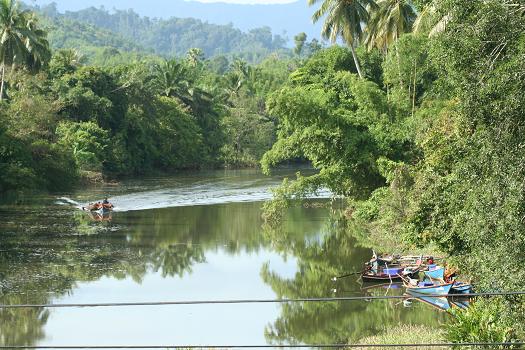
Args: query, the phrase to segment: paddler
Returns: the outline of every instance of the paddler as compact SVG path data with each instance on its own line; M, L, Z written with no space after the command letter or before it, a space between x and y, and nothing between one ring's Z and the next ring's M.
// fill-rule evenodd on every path
M105 198L102 203L102 207L105 209L112 209L114 208L113 204L110 203L107 198Z

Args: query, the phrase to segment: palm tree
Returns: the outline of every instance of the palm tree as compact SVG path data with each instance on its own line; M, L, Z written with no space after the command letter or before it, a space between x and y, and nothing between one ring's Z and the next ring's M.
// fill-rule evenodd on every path
M323 1L319 9L315 11L312 17L314 23L326 16L322 30L322 36L334 42L340 37L350 47L358 74L362 78L363 76L355 49L358 43L362 39L363 33L363 25L367 23L369 18L369 9L374 9L376 5L374 0L322 0ZM307 0L310 7L320 1L320 0Z
M0 0L0 62L1 68L0 97L0 101L3 100L6 66L24 65L33 71L37 71L49 61L51 55L48 42L44 31L38 28L36 17L30 12L20 10L20 6L18 0Z
M187 106L191 106L192 102L189 92L193 84L191 73L188 66L182 62L173 59L164 61L162 64L154 66L155 83L163 96L178 98L181 102Z
M52 58L51 62L51 66L55 66L66 72L72 72L76 69L82 65L84 58L79 52L74 49L61 49L56 51Z
M190 64L192 67L196 67L204 58L204 53L202 49L198 48L192 48L188 50L187 55L187 59Z
M417 17L417 14L414 5L408 0L379 0L377 4L378 6L371 17L366 30L367 34L365 42L368 49L376 48L386 51L387 47L396 42L402 34L410 32Z
M190 67L186 62L174 60L166 60L162 65L155 65L153 74L154 78L154 83L162 95L178 99L178 100L198 118L202 117L212 109L214 97L204 89L197 85L195 68Z
M34 13L28 12L24 12L24 16L26 20L26 27L25 42L27 50L25 64L32 72L38 72L50 61L52 56L49 43L47 39L47 33L38 27L38 19Z
M444 31L447 25L451 18L450 14L443 15L439 16L436 7L434 3L429 3L431 4L427 4L419 14L413 26L413 31L416 33L428 33L428 36L431 37ZM521 7L525 8L525 4Z

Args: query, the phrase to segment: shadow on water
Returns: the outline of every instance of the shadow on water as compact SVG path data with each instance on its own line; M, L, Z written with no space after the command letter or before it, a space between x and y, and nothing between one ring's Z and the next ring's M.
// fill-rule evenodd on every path
M83 302L92 302L100 295L93 292L106 286L117 286L113 296L126 302L138 295L144 300L157 301L165 295L187 301L201 295L208 299L226 299L233 296L268 298L296 298L333 296L333 288L339 289L338 295L367 295L354 277L333 283L331 277L350 271L357 271L370 256L370 250L356 247L355 241L347 233L338 211L325 208L297 206L289 210L282 228L275 230L263 226L260 197L254 196L254 201L186 206L116 212L107 220L99 220L70 206L56 204L56 197L38 200L33 205L0 207L0 304L42 304L75 300L83 295ZM390 301L356 303L340 302L318 303L293 303L274 306L264 305L266 311L258 314L245 307L229 311L240 320L258 320L262 328L244 332L249 322L235 323L237 339L229 343L338 343L376 333L381 327L401 323L435 324L439 316L427 309L409 310ZM86 329L98 329L101 319L107 318L116 324L121 320L97 308L88 318L85 310L73 315L63 311L40 309L0 309L0 345L53 345L62 339L54 325L69 321L68 317L81 318L83 327L69 329L72 337L85 345L88 340L99 346L104 337L86 338ZM197 312L178 315L161 310L140 309L140 320L150 311L159 321L188 327L184 338L179 334L179 343L218 343L215 339L205 339L199 329L208 324L198 319L194 330L190 325ZM231 179L214 180L223 183L216 186L208 179L198 179L203 187L225 188L224 183L232 182L239 188L254 186L253 194L269 184L280 182L279 178L268 180L259 175L234 173ZM188 179L174 179L141 183L134 182L112 190L116 199L131 195L130 188L150 193L155 185L164 188L155 190L173 193L168 184L192 182ZM217 332L228 335L233 323L221 321L210 321ZM140 339L151 344L172 340L164 334L152 334ZM96 198L106 191L98 188L82 196L71 194L74 199ZM172 282L179 294L163 294L159 292ZM112 341L122 344L130 342L134 333ZM232 280L232 270L248 274ZM202 284L206 279L225 283L214 284ZM102 298L111 296L102 289ZM248 283L258 284L248 289ZM204 312L207 318L214 313Z

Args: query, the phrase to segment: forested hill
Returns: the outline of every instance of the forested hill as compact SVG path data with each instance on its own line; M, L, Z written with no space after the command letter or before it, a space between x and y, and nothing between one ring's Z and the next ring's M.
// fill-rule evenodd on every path
M171 17L186 18L195 18L210 23L226 25L230 23L235 27L245 31L264 26L269 26L273 32L279 34L285 32L287 36L291 38L299 32L305 32L310 39L320 39L322 23L313 24L311 19L315 10L314 6L309 7L305 0L286 1L280 0L259 0L257 4L253 0L219 1L154 0L36 0L31 0L31 2L42 6L55 1L60 12L81 10L89 6L121 9L121 10L132 9L140 15L152 18L160 18L167 19ZM231 2L243 2L243 4Z
M229 25L219 25L207 23L197 19L187 18L153 19L140 16L132 10L117 10L110 13L106 10L92 7L80 11L60 13L54 4L35 8L51 22L50 39L53 48L85 48L86 46L107 47L127 52L149 52L168 57L185 55L192 48L200 48L206 57L221 55L232 57L240 57L251 62L257 62L275 52L287 53L289 50L285 48L286 40L279 35L274 35L269 27L253 29L248 32L244 32Z

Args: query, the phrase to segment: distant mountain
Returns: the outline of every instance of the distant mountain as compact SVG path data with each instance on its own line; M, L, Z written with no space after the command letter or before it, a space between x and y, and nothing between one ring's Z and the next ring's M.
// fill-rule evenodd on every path
M140 57L152 53L162 56L169 57L185 55L192 48L201 48L206 58L222 55L231 58L238 57L254 63L258 62L272 54L291 55L291 50L286 47L286 40L279 35L274 35L269 27L256 28L246 32L229 25L212 24L191 18L176 18L162 19L143 17L131 10L117 10L110 12L104 9L92 7L77 11L59 12L55 4L32 8L42 15L49 31L49 38L53 48L76 48L91 62L106 62L119 53L131 53ZM121 56L120 59L111 60L116 63L129 59L129 55Z
M118 9L123 10L132 9L142 16L154 17L166 19L171 17L184 18L195 18L215 24L230 24L244 31L266 26L271 28L273 33L282 35L284 31L292 43L294 35L301 32L307 33L309 39L319 38L320 24L313 25L311 19L314 8L307 7L306 0L285 4L259 5L246 5L223 3L203 3L194 1L172 0L54 0L60 11L77 11L90 6L103 7L109 10ZM31 0L36 4L49 4L52 0Z

